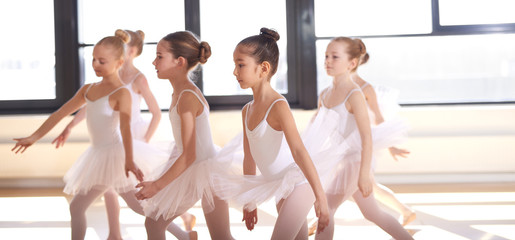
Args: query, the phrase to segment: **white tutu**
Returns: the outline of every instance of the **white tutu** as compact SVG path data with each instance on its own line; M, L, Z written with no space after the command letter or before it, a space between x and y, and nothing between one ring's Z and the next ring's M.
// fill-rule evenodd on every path
M90 146L77 160L67 172L64 177L66 185L63 191L68 194L74 195L79 194L84 194L96 186L106 186L112 188L116 191L121 193L135 190L135 186L138 182L131 172L128 179L125 174L125 154L122 142L118 142L111 145L103 146ZM137 140L133 140L133 158L135 163L142 171L144 175L148 175L156 167L164 163L168 156L165 152L160 151L153 147L143 142Z
M325 190L336 174L336 169L345 153L349 152L349 147L344 138L340 135L338 130L340 122L340 117L337 112L324 108L320 108L302 134L302 139L306 148L312 159L314 164L317 169L321 182Z
M204 213L211 212L214 208L213 196L215 195L213 189L217 187L214 182L227 179L231 177L226 177L238 170L231 168L231 162L234 156L228 151L221 150L217 149L218 153L215 157L204 160L197 160L191 165L177 178L151 198L142 202L144 210L146 216L157 220L159 218L169 219L175 216L178 216L185 212L203 197L208 201L204 203ZM162 176L175 162L180 155L180 151L174 150L168 162L155 172L158 173L150 178L155 180ZM218 176L215 181L215 175Z

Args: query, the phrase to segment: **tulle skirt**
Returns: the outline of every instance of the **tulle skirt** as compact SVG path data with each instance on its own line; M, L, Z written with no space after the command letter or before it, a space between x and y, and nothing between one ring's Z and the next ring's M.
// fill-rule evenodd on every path
M65 184L64 192L73 195L86 193L96 186L103 186L111 188L120 193L127 192L135 189L137 181L133 174L129 172L129 178L125 174L125 154L122 142L118 142L110 145L98 146L90 146L77 160L67 172L64 177ZM143 142L137 140L133 140L133 158L135 163L142 171L146 176L156 167L164 163L168 157L167 153L161 151Z
M243 133L240 133L223 148L233 152L233 158L232 163L233 169L238 169L237 173L223 176L215 175L216 186L215 191L220 198L228 201L234 208L243 207L250 211L254 210L259 205L271 199L275 199L276 203L288 197L292 193L296 186L307 183L305 176L293 159L290 149L284 140L277 158L292 163L280 172L272 176L262 176L258 168L255 175L241 175L243 171L242 167L243 163ZM320 177L322 177L321 172L327 173L323 176L330 176L329 172L339 161L335 156L341 154L341 151L327 151L330 150L327 142L323 144L317 142L317 146L313 146L307 150L314 162L319 163L315 165ZM340 150L344 151L345 147ZM330 179L328 177L322 179Z
M232 174L237 174L238 170L230 167L234 156L230 151L218 149L218 153L214 157L206 159L198 159L183 172L182 174L151 198L142 202L143 208L146 216L156 220L161 217L167 219L178 216L185 212L202 198L207 201L203 202L204 213L208 213L214 210L214 204L213 197L217 195L213 192L216 187L216 182L234 178L228 177ZM159 169L157 170L155 175L151 178L154 180L162 176L175 162L180 155L180 151L173 151L169 161Z

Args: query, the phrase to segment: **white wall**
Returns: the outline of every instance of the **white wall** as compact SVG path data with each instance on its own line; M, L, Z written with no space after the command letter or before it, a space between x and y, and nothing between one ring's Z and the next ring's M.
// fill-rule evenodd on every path
M376 170L377 180L384 183L458 182L501 182L506 181L515 182L515 105L483 105L479 106L440 106L406 107L401 110L401 116L411 124L408 140L400 146L411 150L409 158L395 162L389 155L379 160ZM10 151L14 144L13 138L26 136L33 132L49 115L14 115L12 116L0 116L0 187L6 187L62 185L61 178L74 161L88 146L88 134L84 122L76 127L64 148L57 149L50 143L71 118L64 120L45 137L22 154L15 155ZM213 111L210 117L215 144L222 145L241 131L241 111ZM154 142L166 141L172 138L170 125L167 118L167 113L163 113L163 119L153 140ZM314 111L293 110L300 131L304 128Z

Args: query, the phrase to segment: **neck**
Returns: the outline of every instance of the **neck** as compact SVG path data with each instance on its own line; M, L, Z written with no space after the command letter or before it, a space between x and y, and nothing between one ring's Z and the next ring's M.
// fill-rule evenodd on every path
M183 90L192 83L187 76L188 75L181 75L179 76L175 76L169 79L170 82L175 93L176 92L180 92Z
M119 72L116 72L110 75L106 76L103 77L101 83L113 85L123 85L123 82L122 82L118 73Z
M261 102L265 101L272 91L274 91L270 84L270 82L266 80L264 80L259 84L257 85L252 87L254 102Z
M349 74L343 74L341 75L335 76L333 79L333 87L336 88L343 86L351 82L351 75Z

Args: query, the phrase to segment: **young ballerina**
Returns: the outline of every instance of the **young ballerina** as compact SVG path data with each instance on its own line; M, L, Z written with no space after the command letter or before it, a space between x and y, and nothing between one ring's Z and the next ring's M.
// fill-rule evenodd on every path
M212 139L209 122L209 111L208 104L201 92L188 77L190 71L200 64L204 64L211 55L211 49L207 42L200 42L191 32L182 31L169 34L159 41L157 47L156 58L153 63L157 71L158 78L169 80L174 90L169 115L176 144L176 151L171 154L169 162L159 174L154 181L143 182L137 185L141 189L136 195L139 200L147 199L144 206L144 210L147 217L145 223L148 239L165 239L165 228L174 219L185 212L201 199L207 225L212 239L232 239L230 228L228 206L227 202L217 197L212 190L214 186L210 176L216 172L223 176L227 164L220 163L216 157L218 150Z
M96 44L93 51L93 67L97 76L102 77L101 82L84 85L74 96L55 112L29 137L13 139L17 142L12 150L16 153L22 153L29 147L46 134L61 120L86 104L86 110L87 124L91 141L91 145L79 158L68 171L65 176L65 184L64 192L74 196L70 203L72 239L84 239L87 225L85 212L95 199L109 189L113 189L127 202L128 206L136 212L143 214L142 208L134 196L136 183L143 180L143 173L137 166L133 157L133 144L131 132L131 97L130 92L124 85L119 76L118 72L123 63L124 45L129 39L129 35L124 31L117 31L115 36L105 37Z
M399 106L397 102L396 92L392 89L382 86L374 87L358 75L357 71L353 71L351 78L361 89L364 95L371 114L370 118L374 125L378 125L393 118L391 116ZM395 196L393 191L387 187L379 183L375 182L374 187L374 193L376 198L382 203L401 214L401 224L405 226L416 219L416 213L410 207L403 203ZM387 149L396 162L399 156L405 158L410 153L408 150L392 146ZM368 62L369 58L369 54L366 51L366 47L363 42L358 40L365 53L360 58L359 64L360 66ZM407 126L401 122L395 123L397 131L407 131Z
M125 30L130 35L130 41L126 44L125 51L124 62L119 72L122 81L130 92L132 99L131 126L131 131L133 139L148 143L155 132L161 119L161 110L155 98L150 89L145 75L133 64L133 60L141 54L143 49L144 36L144 32L140 30L135 31ZM104 199L107 213L109 228L109 234L108 239L122 239L121 229L119 220L120 208L118 200L118 195L113 189L109 189L104 194ZM72 129L86 117L86 108L82 107L58 137L51 142L56 144L56 148L63 146L70 134ZM195 216L187 213L180 216L183 220L186 231L191 231L195 223ZM144 119L141 115L140 105L142 97L144 99L152 116L149 122ZM154 159L146 159L157 162L149 165L155 165L160 164ZM144 151L146 149L139 149ZM149 168L158 167L154 166Z
M242 186L232 194L226 189L225 196L244 206L243 213L243 219L248 229L252 230L257 222L257 205L273 197L276 197L278 216L274 228L271 239L308 239L306 216L314 204L319 223L318 228L321 232L328 223L328 214L326 198L316 170L297 130L295 122L287 102L282 95L277 92L271 87L270 79L277 72L279 52L276 42L279 38L279 34L272 30L262 27L260 34L246 38L237 45L233 54L235 65L234 74L241 88L245 89L252 88L254 100L244 106L242 111L243 129L243 147L244 151L243 168L245 180ZM288 152L280 153L281 145L289 144ZM256 165L262 175L256 176Z
M340 122L340 126L336 130L340 138L350 149L341 156L341 163L337 169L337 174L328 188L326 192L329 206L330 220L328 227L325 231L316 235L316 239L333 239L334 231L334 215L338 207L348 198L353 197L366 219L373 222L396 239L413 239L406 230L391 216L381 210L378 206L372 193L374 181L372 170L372 147L377 141L371 137L377 130L371 128L366 101L358 85L352 81L351 74L358 68L360 56L365 53L360 44L360 40L356 40L344 37L339 37L332 40L329 44L326 51L325 66L328 75L333 77L333 84L321 92L319 99L319 108L314 120L329 121L334 121L335 116ZM388 131L386 128L379 131Z

